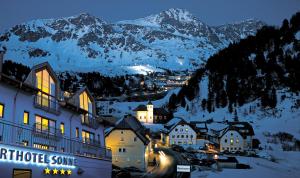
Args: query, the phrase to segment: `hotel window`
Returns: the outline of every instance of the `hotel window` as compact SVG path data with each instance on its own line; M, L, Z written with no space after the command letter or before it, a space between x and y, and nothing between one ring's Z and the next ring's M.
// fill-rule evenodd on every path
M41 90L43 92L38 92L37 103L42 106L47 107L55 107L54 102L50 99L49 95L54 96L55 96L55 87L56 87L53 79L50 75L47 69L44 69L36 73L36 84L37 88Z
M91 114L93 113L92 107L92 103L89 97L88 96L87 91L86 93L85 91L81 93L79 97L80 103L80 108L84 109L86 111ZM87 114L86 115L82 115L82 123L90 124L89 123L89 116L91 115Z
M56 124L54 120L51 120L40 116L36 116L36 121L35 125L36 131L42 132L48 134L54 134L52 135L56 134Z
M83 130L82 133L82 139L84 143L90 143L94 141L94 133L93 133L86 131Z
M127 149L123 148L123 152L126 152L126 150Z
M124 139L125 138L121 137L120 141L124 141Z
M227 143L227 139L225 139L224 142Z
M29 123L29 112L24 111L23 118L23 123L24 125L28 125Z
M0 118L3 118L4 116L4 104L1 104L0 102Z
M79 138L79 128L77 126L75 134L76 138Z
M60 126L61 134L63 134L64 136L65 132L65 127L64 123L61 123Z
M137 137L134 137L134 142L138 141L137 140Z
M239 143L239 139L237 139L236 141L237 145Z
M122 150L123 149L119 148L119 152L122 152Z
M49 146L47 145L40 144L38 143L34 143L33 146L35 148L46 150L49 150Z
M13 178L31 178L32 176L32 170L18 169L13 169Z
M23 142L22 140L23 146L28 146L29 142L27 140L23 140Z

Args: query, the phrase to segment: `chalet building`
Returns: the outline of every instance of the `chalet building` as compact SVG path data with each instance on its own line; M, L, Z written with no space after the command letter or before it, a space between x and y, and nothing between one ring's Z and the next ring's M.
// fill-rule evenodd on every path
M1 177L6 177L19 178L21 174L23 178L40 178L52 176L86 177L95 178L99 176L106 178L111 177L112 164L111 161L111 150L106 147L104 136L104 127L107 122L105 120L99 119L95 112L95 103L93 98L87 88L83 88L68 98L64 98L61 91L58 78L52 69L50 65L46 62L33 67L30 73L25 81L19 81L0 72L0 167Z
M154 108L154 107L151 101L149 101L147 105L140 105L136 108L133 110L136 112L136 116L139 121L143 123L165 123L169 120L170 116L170 114L163 108Z
M173 118L173 119L168 122L168 123L164 125L164 129L161 132L161 140L165 145L170 146L174 144L187 147L188 146L196 145L197 133L195 128L184 120L185 119L177 118Z
M148 157L150 149L149 139L147 138L146 131L144 127L134 116L128 115L118 121L115 126L110 128L106 129L105 135L105 139L106 143L112 150L112 160L113 164L123 168L132 166L144 171L146 170L148 161Z
M236 151L243 152L252 150L252 142L254 134L254 131L251 125L247 122L228 122L228 126L220 132L219 138L220 152L228 151L229 152L238 152Z

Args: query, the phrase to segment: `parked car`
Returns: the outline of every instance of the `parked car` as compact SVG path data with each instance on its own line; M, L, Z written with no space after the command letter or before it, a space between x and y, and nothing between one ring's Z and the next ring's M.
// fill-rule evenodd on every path
M181 153L185 151L183 147L178 145L173 145L172 144L171 149L178 152L182 152Z

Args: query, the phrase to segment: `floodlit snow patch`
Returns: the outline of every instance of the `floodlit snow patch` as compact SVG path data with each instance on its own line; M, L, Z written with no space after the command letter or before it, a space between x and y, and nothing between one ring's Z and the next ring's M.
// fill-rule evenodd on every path
M147 75L148 73L157 72L163 72L163 70L155 68L149 65L137 65L135 66L130 66L126 67L132 72L130 73L140 74Z

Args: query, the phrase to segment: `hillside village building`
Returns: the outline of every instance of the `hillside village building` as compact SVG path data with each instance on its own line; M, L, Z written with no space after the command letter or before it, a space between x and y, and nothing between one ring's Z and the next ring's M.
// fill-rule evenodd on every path
M148 105L140 105L136 108L134 110L136 113L136 117L140 122L145 123L165 123L169 120L170 114L163 108L154 108L154 106L150 100L147 104Z
M174 144L186 147L194 145L196 145L197 133L193 126L188 123L183 119L179 118L174 118L171 120L166 124L165 124L164 128L161 133L161 140L165 145L170 146Z
M95 112L95 106L94 99L86 88L81 89L69 98L64 98L56 75L48 63L42 63L32 68L30 73L24 82L15 79L0 72L0 167L1 177L21 178L34 178L67 176L72 177L84 177L95 178L100 175L104 178L111 178L111 150L105 147L104 130L105 121L98 118Z
M229 122L227 127L223 130L220 133L219 140L220 148L220 152L228 151L229 152L235 152L240 151L238 152L251 151L252 149L252 142L254 134L254 131L251 125L247 122Z
M144 171L146 170L148 161L148 157L150 149L149 140L146 135L146 130L142 124L133 116L128 115L121 119L116 123L115 127L108 128L105 133L106 137L105 138L106 143L112 150L112 160L113 164L122 167L128 167L132 166Z

